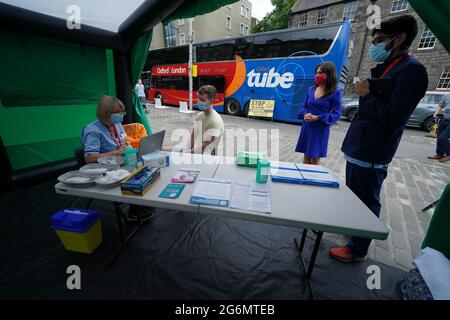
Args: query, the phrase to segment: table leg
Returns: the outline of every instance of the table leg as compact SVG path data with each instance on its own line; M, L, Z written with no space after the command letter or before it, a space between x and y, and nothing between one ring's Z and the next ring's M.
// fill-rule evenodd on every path
M114 209L119 229L119 233L121 244L117 251L114 255L109 264L110 267L115 261L120 254L121 251L125 246L129 240L133 237L136 232L143 224L142 220L141 220L139 212L137 214L138 218L138 222L136 225L127 236L125 236L124 223L122 219L124 220L126 225L129 226L130 224L128 220L123 212L120 207L120 203L114 202Z
M123 245L125 242L124 231L122 219L122 212L119 203L115 202L114 203L114 209L116 217L116 220L118 224L119 230L119 234L121 242Z
M296 237L294 240L299 253L301 259L301 263L303 268L305 277L304 277L307 284L310 295L310 299L314 301L314 294L312 286L311 281L310 281L314 266L318 251L320 247L321 240L324 233L320 231L316 232L313 231L316 235L313 251L308 266L306 265L306 261L303 252L305 242L308 230L304 229L302 233L301 240L299 245Z

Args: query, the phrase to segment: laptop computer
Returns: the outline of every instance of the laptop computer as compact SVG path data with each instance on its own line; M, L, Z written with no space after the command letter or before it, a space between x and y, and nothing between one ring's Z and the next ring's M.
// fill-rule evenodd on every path
M146 137L141 138L138 152L138 156L140 157L147 154L157 151L160 151L162 147L165 134L165 130L158 132L150 135Z

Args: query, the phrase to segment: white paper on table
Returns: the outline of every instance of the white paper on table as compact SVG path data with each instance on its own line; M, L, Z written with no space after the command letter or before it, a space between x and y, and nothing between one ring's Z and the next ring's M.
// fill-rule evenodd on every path
M319 165L303 164L297 163L299 164L296 164L298 169L303 172L305 170L318 171L325 172L329 173L330 171L329 169Z
M274 169L279 168L284 169L282 168L293 169L297 169L297 167L295 163L293 162L273 161L270 161L270 167Z
M327 182L339 182L338 180L334 178L331 174L327 173L316 172L302 171L301 170L301 175L302 175L304 179L311 180Z
M270 168L270 172L271 176L275 176L281 178L298 179L302 179L302 177L299 170L297 169L286 169L274 168Z
M230 179L216 179L212 178L198 177L198 182L194 191L192 194L193 197L197 197L209 199L224 200L229 201L230 197L231 181Z
M242 181L238 181L234 183L233 189L233 193L231 198L231 202L230 206L233 208L248 210L250 206L250 194L251 184L250 182Z
M231 200L231 208L268 213L272 212L271 211L270 200L268 186L267 184L259 184L255 182L237 181L234 186L233 194Z

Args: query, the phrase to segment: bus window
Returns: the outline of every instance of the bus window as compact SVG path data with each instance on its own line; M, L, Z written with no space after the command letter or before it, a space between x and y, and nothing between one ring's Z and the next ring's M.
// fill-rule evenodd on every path
M188 61L189 53L188 46L179 46L175 47L169 47L162 50L151 50L149 51L146 63L144 70L151 70L151 67L158 65L185 63Z
M216 89L218 94L219 93L224 93L225 87L225 80L224 76L199 76L198 79L198 87L195 89L194 87L194 90L196 90L200 87L204 85L213 85Z
M154 77L156 78L160 78L160 82L157 84L160 86L154 86L154 88L166 89L175 90L188 90L189 88L188 78L187 77L179 76L175 76L171 77Z
M249 55L249 51L252 43L253 41L253 37L249 37L245 38L239 38L235 40L234 47L234 56L238 55L239 56L243 59L248 59Z
M291 55L302 56L326 53L330 47L339 29L339 26L329 26L327 27L323 27L303 30L300 32L297 30L291 32L260 35L255 35L253 43L250 49L249 56L250 59L272 58L279 57L286 57Z
M292 32L290 35L290 55L300 56L311 55L318 55L326 53L329 49L339 29L338 25L332 26L306 30L302 32Z
M226 40L224 41L219 41L215 42L196 45L196 61L198 62L221 61L234 60L233 52L234 52L234 40Z
M253 43L250 49L249 56L250 59L255 59L270 58L281 57L286 56L287 52L284 52L285 44L289 39L289 34L277 34L275 35L271 35L255 36Z

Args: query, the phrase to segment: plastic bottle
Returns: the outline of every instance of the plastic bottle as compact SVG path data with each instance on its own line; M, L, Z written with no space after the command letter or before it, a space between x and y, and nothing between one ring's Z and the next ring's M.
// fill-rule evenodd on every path
M256 182L261 183L267 183L269 173L270 163L270 162L264 159L258 159L257 165Z
M137 149L132 147L129 145L128 144L124 151L125 165L129 167L132 167L137 168L138 164L138 158Z

